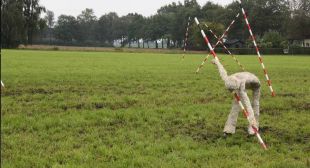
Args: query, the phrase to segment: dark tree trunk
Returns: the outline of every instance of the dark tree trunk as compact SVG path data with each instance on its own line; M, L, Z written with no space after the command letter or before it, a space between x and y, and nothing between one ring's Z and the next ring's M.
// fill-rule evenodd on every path
M27 34L29 35L27 35L28 37L28 44L32 45L33 39L33 31L31 27L30 28L30 29Z
M177 41L177 47L180 48L182 47L182 42L181 41Z
M143 40L143 48L145 48L144 39Z
M158 49L158 44L157 40L155 41L156 49Z
M52 36L52 29L50 27L49 32L49 43L51 46Z
M170 38L168 38L167 41L167 48L170 48Z
M164 41L165 40L161 39L162 43L161 41L162 45L162 50L164 47Z

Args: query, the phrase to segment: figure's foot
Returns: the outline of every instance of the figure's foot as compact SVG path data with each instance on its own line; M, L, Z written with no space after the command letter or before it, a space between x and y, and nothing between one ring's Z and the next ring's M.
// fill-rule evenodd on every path
M248 128L248 134L251 135L255 135L256 133L256 132L250 125ZM258 132L258 129L257 130Z
M232 136L234 134L225 132L223 134L224 139L225 138Z
M236 128L234 125L227 125L229 124L225 125L224 129L223 130L224 134L229 134L230 135L235 134Z

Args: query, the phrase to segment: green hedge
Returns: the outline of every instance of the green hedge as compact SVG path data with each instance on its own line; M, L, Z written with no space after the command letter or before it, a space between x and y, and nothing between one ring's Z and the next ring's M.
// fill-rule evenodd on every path
M231 48L229 49L233 54L240 55L247 55L256 54L256 50L253 48ZM261 54L266 55L275 55L284 54L284 49L280 48L261 48L260 51ZM291 48L290 47L288 55L289 54L306 55L310 55L310 48ZM218 53L226 53L225 49L221 48L217 48L215 51Z

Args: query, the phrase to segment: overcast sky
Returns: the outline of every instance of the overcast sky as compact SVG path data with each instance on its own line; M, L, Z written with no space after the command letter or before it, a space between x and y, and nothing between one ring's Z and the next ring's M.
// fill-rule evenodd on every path
M113 12L117 12L121 16L136 12L145 16L149 16L155 14L158 9L163 6L169 4L173 2L177 2L180 0L40 0L41 5L45 6L49 10L53 11L55 13L55 17L57 17L61 14L71 15L76 16L82 12L85 8L90 8L94 9L96 16L99 17L106 13ZM212 2L217 3L222 5L226 5L234 1L232 0L211 0ZM208 0L196 0L201 4L199 5L204 5ZM183 0L180 1L183 2Z

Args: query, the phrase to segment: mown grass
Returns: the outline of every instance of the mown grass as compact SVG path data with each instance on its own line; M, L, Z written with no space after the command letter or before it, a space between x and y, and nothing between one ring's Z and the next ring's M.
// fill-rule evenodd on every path
M247 167L293 168L310 166L310 74L310 57L266 56L265 61L278 97L271 98L267 86L263 86L261 104L261 129L262 135L269 147L268 151L262 150L255 137L249 137L246 132L247 122L240 114L237 133L226 139L222 137L222 130L231 106L232 96L226 91L215 67L209 63L198 76L194 72L204 55L188 55L183 62L180 55L172 54L87 52L35 51L3 50L1 61L1 77L7 86L1 93L1 149L2 167L228 167ZM248 70L256 74L264 81L263 75L256 56L238 56ZM229 73L239 71L238 67L228 56L222 56Z

